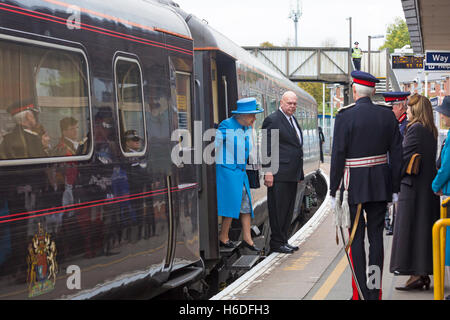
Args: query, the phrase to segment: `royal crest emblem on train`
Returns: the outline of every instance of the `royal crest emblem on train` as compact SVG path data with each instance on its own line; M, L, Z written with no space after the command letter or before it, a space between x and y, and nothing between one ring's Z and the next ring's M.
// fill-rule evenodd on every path
M51 240L51 236L47 232L46 233L39 222L38 229L38 233L36 233L28 247L28 256L27 260L28 264L28 274L27 278L29 297L33 297L41 295L53 290L56 282L57 267L56 254L57 254L55 241Z

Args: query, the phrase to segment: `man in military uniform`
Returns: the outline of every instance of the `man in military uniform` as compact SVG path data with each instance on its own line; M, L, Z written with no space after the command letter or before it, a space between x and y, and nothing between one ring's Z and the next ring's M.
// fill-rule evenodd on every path
M403 138L405 131L408 122L406 113L407 107L407 99L411 92L384 92L383 95L386 103L392 106L392 110L397 118L400 132Z
M4 136L1 144L0 145L0 159L5 160L24 159L46 157L41 138L37 132L39 125L37 118L37 113L39 112L39 108L31 101L27 101L23 103L16 103L10 106L7 110L11 115L16 124L15 128L9 133Z
M361 65L362 51L359 47L359 43L357 42L354 43L355 47L353 48L352 49L352 57L354 65L356 70L360 71L361 69Z
M411 92L383 92L383 96L387 105L391 106L395 116L397 118L398 122L399 129L402 137L403 138L408 121L406 113L407 105L407 99ZM395 209L392 218L392 224L389 215L389 209L386 213L385 223L386 235L393 235L393 229L395 214Z
M352 85L353 95L356 102L339 110L335 122L330 173L330 192L333 210L337 213L341 210L349 212L349 221L347 227L351 228L353 239L350 233L349 258L357 280L357 285L353 280L353 299L380 299L384 249L383 248L383 230L385 214L388 202L398 200L397 194L400 189L400 181L402 154L401 138L396 119L391 110L372 103L371 98L375 91L375 83L380 81L368 73L353 70L352 75L354 79ZM368 269L369 284L366 280L366 255L364 242L366 227L370 246ZM363 298L359 296L357 288L358 283ZM363 209L366 213L366 223L364 220ZM343 195L341 207L341 194Z

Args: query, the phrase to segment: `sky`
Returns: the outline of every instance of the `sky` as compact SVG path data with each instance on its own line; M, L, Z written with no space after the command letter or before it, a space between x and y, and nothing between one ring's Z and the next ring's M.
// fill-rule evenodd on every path
M320 47L328 43L338 47L349 47L349 24L348 17L352 17L352 42L359 41L361 50L368 50L368 36L385 35L387 26L395 21L395 17L405 18L400 0L300 0L302 14L298 23L298 45L304 47ZM185 11L205 20L214 28L241 46L258 46L263 42L268 41L277 46L283 46L289 43L295 44L295 29L293 20L289 19L289 14L296 5L296 0L178 0L174 0ZM376 49L384 43L384 39L372 39L371 44L372 51Z

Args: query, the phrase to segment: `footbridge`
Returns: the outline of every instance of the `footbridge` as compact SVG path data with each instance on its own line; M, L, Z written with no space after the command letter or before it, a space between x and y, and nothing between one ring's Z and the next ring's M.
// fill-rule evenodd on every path
M250 52L262 62L269 66L294 82L309 81L331 83L338 83L348 87L352 80L350 74L354 69L353 63L351 59L351 52L348 47L248 47L242 47ZM381 80L377 87L377 93L385 91L399 91L400 87L392 70L389 51L386 49L381 51L370 51L372 52L363 51L363 57L361 63L361 70L369 72Z

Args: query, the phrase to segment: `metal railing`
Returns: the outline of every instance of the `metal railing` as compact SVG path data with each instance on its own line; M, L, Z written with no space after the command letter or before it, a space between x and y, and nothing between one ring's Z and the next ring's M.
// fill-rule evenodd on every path
M441 219L437 221L434 225L432 230L433 244L433 267L434 289L434 300L444 300L444 290L445 268L445 255L446 233L446 227L450 225L450 220L447 216L447 210L450 205L450 198L448 198L442 202L441 209Z

